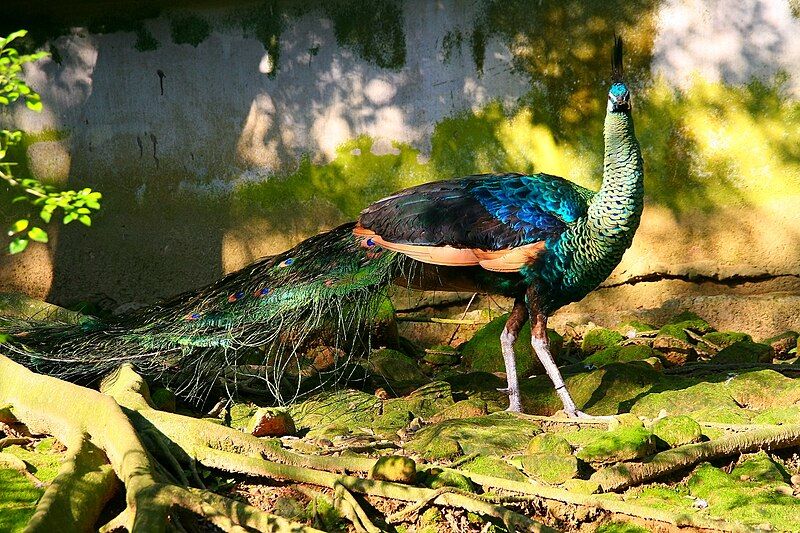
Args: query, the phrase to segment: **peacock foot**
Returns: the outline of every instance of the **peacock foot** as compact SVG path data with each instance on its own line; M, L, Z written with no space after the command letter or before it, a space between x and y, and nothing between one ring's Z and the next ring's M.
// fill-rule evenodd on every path
M519 390L513 390L509 388L497 388L498 391L509 396L509 407L505 410L509 412L514 412L521 413L522 411L521 398Z
M582 420L602 422L611 422L617 419L613 416L603 415L591 415L576 409L573 413L567 413L570 418L578 418Z

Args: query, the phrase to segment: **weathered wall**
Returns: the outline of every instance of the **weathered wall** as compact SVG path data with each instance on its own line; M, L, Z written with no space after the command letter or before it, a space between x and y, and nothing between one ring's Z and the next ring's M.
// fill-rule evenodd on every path
M646 213L633 247L604 289L563 313L563 321L579 312L599 316L615 309L666 310L702 304L725 325L734 322L764 331L800 325L790 294L800 294L800 77L800 19L783 0L718 1L434 1L291 2L275 0L261 3L138 3L136 9L83 0L60 9L19 3L18 20L2 22L32 29L32 44L50 47L55 55L27 70L32 85L42 93L45 111L37 116L20 106L4 119L27 131L24 162L35 175L74 187L86 184L104 192L106 204L91 230L71 225L59 230L50 244L0 261L0 281L6 289L26 291L59 303L90 299L111 307L132 301L150 301L206 282L313 233L352 218L369 202L406 185L480 171L546 171L592 186L599 185L609 48L615 31L628 42L626 66L633 87L637 130L646 162ZM759 313L735 312L726 297L746 298L738 309L760 309ZM777 303L764 311L764 294Z

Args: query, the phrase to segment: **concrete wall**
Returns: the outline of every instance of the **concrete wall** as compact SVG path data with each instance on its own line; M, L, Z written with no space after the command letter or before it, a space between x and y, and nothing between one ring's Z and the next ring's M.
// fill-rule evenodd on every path
M105 193L104 209L91 228L69 226L53 230L51 244L33 246L21 256L0 258L0 284L63 304L86 299L110 308L131 302L148 302L204 283L332 225L351 219L369 202L406 185L480 171L541 171L559 174L591 187L599 185L609 47L615 31L628 41L626 66L633 89L637 129L647 164L647 208L633 247L604 289L563 313L564 320L587 312L593 317L630 309L660 314L695 304L721 323L763 331L800 326L792 295L800 294L800 77L800 21L789 2L770 0L583 2L373 0L369 2L206 2L113 4L85 1L58 8L19 2L13 19L3 23L32 29L30 44L51 49L55 55L28 68L28 80L42 95L45 111L39 115L17 106L2 119L26 131L24 164L36 176L73 187L89 185ZM737 297L742 309L763 309L765 294L775 303L764 313L735 312L724 298Z

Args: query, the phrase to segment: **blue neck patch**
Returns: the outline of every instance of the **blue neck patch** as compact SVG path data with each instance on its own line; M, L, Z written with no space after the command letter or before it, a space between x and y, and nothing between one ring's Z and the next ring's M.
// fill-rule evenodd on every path
M619 98L625 95L629 91L624 83L617 82L617 83L612 84L611 88L609 93L615 97Z

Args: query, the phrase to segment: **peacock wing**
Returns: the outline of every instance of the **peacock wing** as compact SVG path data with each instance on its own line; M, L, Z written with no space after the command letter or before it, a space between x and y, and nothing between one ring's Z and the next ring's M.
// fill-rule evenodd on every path
M589 192L560 177L543 174L528 175L514 174L489 174L429 183L406 189L372 204L361 213L354 233L370 242L407 255L422 262L452 266L480 265L489 270L500 271L516 271L535 260L544 249L546 241L561 234L569 224L586 213Z

